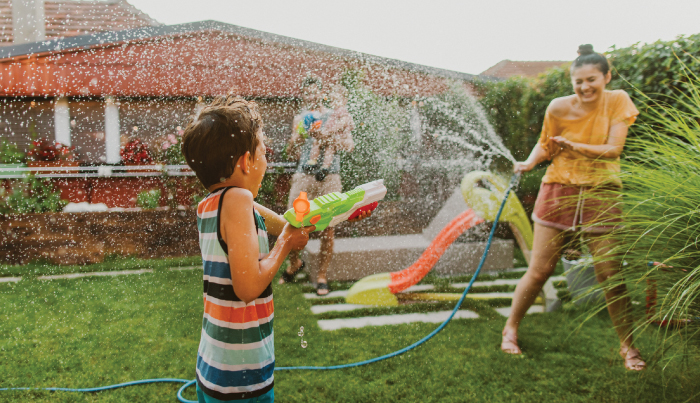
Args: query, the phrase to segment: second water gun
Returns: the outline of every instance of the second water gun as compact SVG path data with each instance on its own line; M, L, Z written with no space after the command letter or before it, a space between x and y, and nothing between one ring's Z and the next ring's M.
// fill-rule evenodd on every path
M298 123L295 129L300 136L305 139L309 137L309 133L312 129L319 130L321 127L323 122L320 117L320 113L315 111L313 112L308 112Z
M298 198L294 200L293 207L284 213L284 218L295 227L316 225L315 231L321 231L330 226L332 227L343 221L358 217L361 213L374 210L378 206L378 202L384 198L387 192L382 180L377 180L359 186L345 193L333 192L308 201L306 192L301 192Z

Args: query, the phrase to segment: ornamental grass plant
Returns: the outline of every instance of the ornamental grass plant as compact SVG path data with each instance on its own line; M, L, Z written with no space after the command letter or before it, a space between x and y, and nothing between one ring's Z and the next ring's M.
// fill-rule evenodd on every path
M627 139L621 177L624 187L620 192L623 212L623 224L621 229L608 235L616 245L610 253L597 259L615 259L623 262L620 275L607 280L601 287L609 289L625 282L629 298L639 304L636 314L636 333L651 332L657 335L658 347L653 355L651 351L642 352L651 365L664 365L678 359L696 366L700 356L700 262L700 79L686 68L687 87L666 103L646 97L642 116L635 128L635 135ZM596 311L606 308L598 305Z

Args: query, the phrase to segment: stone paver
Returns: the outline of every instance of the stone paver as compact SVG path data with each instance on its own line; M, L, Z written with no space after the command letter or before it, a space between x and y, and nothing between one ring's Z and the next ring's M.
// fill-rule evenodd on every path
M346 290L341 290L339 291L333 291L328 294L324 296L319 296L314 293L305 293L304 296L307 299L321 299L326 298L341 297L345 298L349 292ZM434 285L427 284L425 285L417 285L410 287L403 292L416 292L430 290L434 289Z
M314 314L319 314L327 312L336 312L349 311L366 308L370 308L375 306L370 305L352 304L330 304L326 305L315 305L311 306L311 312Z
M439 312L387 315L354 318L323 320L319 320L318 324L321 329L329 331L345 328L359 328L369 326L398 325L418 322L433 323L439 323L443 322L448 318L452 311L437 311ZM455 315L453 319L472 319L480 317L475 312L467 310L460 310Z
M526 314L543 313L544 307L541 305L532 305L528 310ZM494 310L498 312L500 314L505 317L509 317L510 313L511 313L512 307L504 307L500 308L494 308Z
M85 277L98 276L110 276L127 275L151 273L155 270L151 269L142 269L140 270L111 271L105 272L74 273L60 275L40 276L37 278L40 280L68 279L72 279Z

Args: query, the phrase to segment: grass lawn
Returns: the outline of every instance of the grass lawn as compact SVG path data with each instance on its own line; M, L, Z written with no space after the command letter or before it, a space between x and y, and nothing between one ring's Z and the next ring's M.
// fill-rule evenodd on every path
M442 332L422 346L402 356L367 366L345 370L276 372L276 399L281 402L432 402L575 401L628 402L691 401L700 395L700 366L698 362L674 363L664 368L650 359L650 369L640 374L626 371L617 353L616 338L607 315L602 314L585 323L579 331L583 310L569 309L553 313L527 316L521 331L522 357L507 356L499 352L500 332L505 319L490 313L487 303L472 301L470 307L482 315L479 319L454 320ZM201 270L168 271L158 262L156 272L138 275L42 281L30 276L17 283L0 283L0 387L94 387L147 378L193 378L201 324L202 306ZM397 350L427 335L436 324L416 324L321 332L300 285L275 286L275 327L277 366L341 364L371 358ZM178 384L156 384L96 393L38 392L0 392L0 401L77 402L174 402ZM641 338L639 345L651 359L652 338ZM301 348L297 331L304 325L308 348ZM194 400L194 387L185 396Z

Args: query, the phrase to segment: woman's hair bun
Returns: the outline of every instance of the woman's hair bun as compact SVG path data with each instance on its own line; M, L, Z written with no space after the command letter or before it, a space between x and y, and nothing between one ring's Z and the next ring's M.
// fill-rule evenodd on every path
M579 45L578 51L579 55L583 56L587 55L592 54L594 53L593 48L594 47L590 44Z

